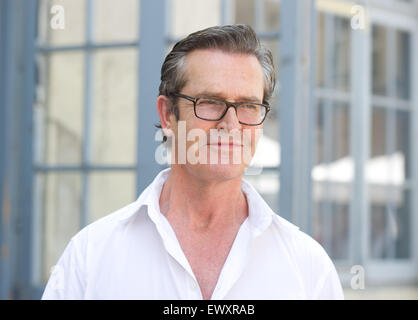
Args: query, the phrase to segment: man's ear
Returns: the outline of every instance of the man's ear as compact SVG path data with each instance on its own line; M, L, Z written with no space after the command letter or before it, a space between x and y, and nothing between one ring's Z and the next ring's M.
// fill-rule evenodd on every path
M171 112L171 102L168 97L164 95L159 95L156 102L157 106L157 111L159 115L160 119L160 123L165 136L172 136L172 131L171 133L173 123L172 122L172 118L173 114Z

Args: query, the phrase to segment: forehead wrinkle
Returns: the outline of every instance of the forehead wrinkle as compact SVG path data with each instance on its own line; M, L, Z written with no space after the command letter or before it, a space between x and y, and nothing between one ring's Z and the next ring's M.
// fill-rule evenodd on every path
M187 86L195 92L187 92L195 97L199 96L208 95L212 97L230 101L259 102L263 100L264 96L264 79L262 67L256 57L251 55L226 52L219 50L194 50L185 56L182 66L182 78L186 81L182 89ZM230 89L237 92L227 96L225 89L221 82L229 81L236 82L234 79L241 81L243 86L248 86L252 87L252 83L248 83L248 73L235 72L233 75L227 67L224 73L222 68L217 72L212 72L213 68L209 69L202 59L195 59L189 60L198 52L204 53L203 57L210 59L209 65L215 63L218 58L217 52L229 56L234 56L239 59L244 57L253 58L253 62L248 62L250 66L248 70L259 70L262 89L261 96L254 92L248 92L248 96L245 92L240 92L232 87ZM221 63L225 63L225 59L221 59ZM209 74L209 76L204 75Z
M215 98L225 100L232 102L229 97L227 97L224 93L220 91L215 91L206 90L196 93L196 97L202 97ZM239 96L235 98L236 101L249 102L257 102L261 99L255 96Z

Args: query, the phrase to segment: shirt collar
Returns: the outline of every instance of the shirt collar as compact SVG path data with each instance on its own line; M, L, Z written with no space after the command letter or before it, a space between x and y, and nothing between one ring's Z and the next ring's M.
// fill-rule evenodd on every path
M297 226L289 222L275 213L256 190L251 184L244 179L242 179L241 187L247 198L249 209L249 221L254 230L256 235L260 234L266 230L270 225L273 221L281 230L289 231L299 229Z
M276 214L269 206L250 183L243 179L242 178L241 188L247 198L249 213L248 221L255 235L258 235L265 231L271 224L273 222L280 228L287 231L292 230L299 229L298 227ZM160 222L161 216L159 205L159 200L162 188L170 172L171 168L166 168L159 173L154 179L152 183L144 190L138 198L120 217L120 221L127 221L137 213L138 213L143 206L147 206L148 210L148 214L152 221L156 223Z
M154 179L152 183L145 189L134 203L134 205L128 209L125 213L122 214L119 220L122 221L127 221L137 213L139 212L142 207L147 206L148 208L148 213L151 219L155 222L160 220L159 213L160 215L159 200L163 185L168 177L171 168L167 168L159 172L159 173Z

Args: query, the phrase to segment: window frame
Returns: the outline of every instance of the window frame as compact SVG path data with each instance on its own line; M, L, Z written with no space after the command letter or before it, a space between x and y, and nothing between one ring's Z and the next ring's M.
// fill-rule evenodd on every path
M392 0L387 1L387 3L371 0L366 8L366 19L368 19L368 27L365 32L352 32L351 65L359 66L352 69L351 81L352 85L349 97L351 102L350 133L350 150L357 168L352 187L353 192L350 204L350 224L349 231L351 254L349 261L334 261L344 284L348 286L351 278L350 269L352 265L359 264L367 269L367 284L379 284L399 282L404 283L418 278L418 236L412 231L418 229L418 147L412 143L414 136L418 136L418 62L411 59L411 76L410 103L397 99L380 97L373 94L371 85L372 55L371 26L377 24L409 32L411 36L410 57L418 56L418 23L416 19L418 8L416 3L407 4L405 3L399 4ZM370 140L371 132L371 112L375 102L387 105L401 102L401 109L410 106L412 114L410 135L411 165L411 183L406 183L411 191L411 233L411 257L406 259L378 260L370 259L369 249L371 240L370 209L369 195L367 190L368 186L365 176L365 165L369 159L369 154L371 150ZM346 99L346 95L319 89L317 95L339 100ZM329 3L329 0L317 0L317 3ZM334 11L335 15L341 15L342 11ZM322 8L324 12L332 13L333 11ZM352 86L357 85L358 91ZM357 84L363 83L363 88ZM344 4L350 4L346 0ZM365 108L359 108L359 104Z
M382 260L371 259L368 255L367 264L369 282L374 283L396 282L403 283L410 283L411 279L418 279L418 235L413 231L418 229L418 145L413 143L414 137L418 137L418 61L412 58L418 56L418 22L415 15L418 13L418 3L402 3L398 9L392 10L387 10L383 4L375 1L372 1L373 8L370 12L370 22L371 26L375 25L384 26L387 30L400 31L404 31L410 33L410 55L411 59L410 86L410 103L400 98L384 98L373 94L370 89L370 109L377 108L382 108L393 111L406 109L411 112L409 139L411 172L410 179L401 186L402 190L406 189L411 191L410 202L410 237L411 245L410 258ZM370 246L370 236L368 236L368 246ZM380 104L385 104L385 106L375 106ZM367 219L370 219L370 211ZM399 105L394 108L393 104Z

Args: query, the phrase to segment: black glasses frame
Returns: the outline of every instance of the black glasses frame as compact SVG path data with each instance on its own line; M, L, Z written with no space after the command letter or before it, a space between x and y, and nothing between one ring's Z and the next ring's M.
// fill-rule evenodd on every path
M218 121L222 119L225 115L231 106L232 107L234 108L237 115L238 115L237 110L238 106L245 104L249 104L249 102L231 102L224 100L216 98L204 97L193 97L179 93L174 93L173 96L183 98L189 101L193 102L194 108L194 113L197 118L208 121ZM226 107L224 111L218 119L208 119L200 117L197 115L196 108L197 102L201 99L210 99L218 101L225 103ZM267 115L271 108L267 105L258 103L250 103L252 104L264 107L266 111L264 116L263 118L259 123L255 124L250 124L243 122L238 119L239 123L242 124L252 126L256 126L262 124L265 120Z

